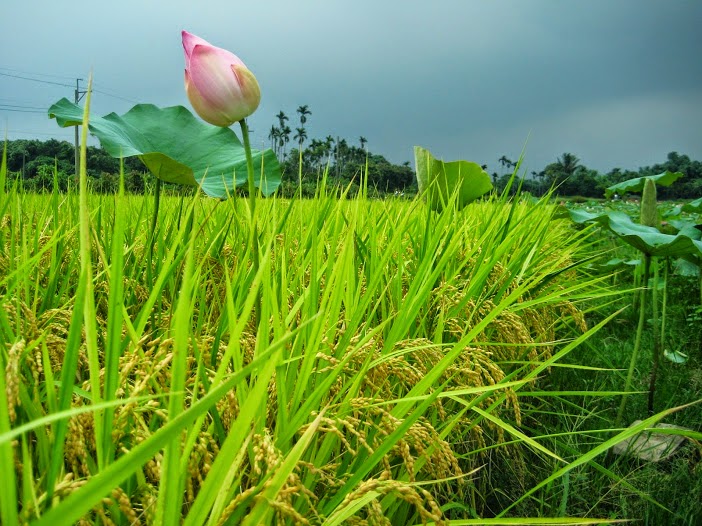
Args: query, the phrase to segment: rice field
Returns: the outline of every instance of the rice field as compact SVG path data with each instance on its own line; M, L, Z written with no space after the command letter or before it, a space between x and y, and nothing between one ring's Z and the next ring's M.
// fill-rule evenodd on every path
M258 199L253 218L245 200L163 195L93 195L82 183L80 191L37 195L16 187L0 194L0 425L0 516L3 524L180 524L193 525L314 524L610 524L608 517L568 517L565 507L556 519L537 513L542 492L620 441L669 414L659 412L632 430L614 431L586 453L566 455L529 431L550 393L550 373L615 315L587 325L588 310L622 294L604 278L589 274L584 265L599 255L592 228L576 229L548 203L494 196L459 210L450 203L441 213L429 212L422 199L371 200L362 192L351 200L326 195L324 183L315 199ZM555 465L549 477L535 479L532 467L538 462Z

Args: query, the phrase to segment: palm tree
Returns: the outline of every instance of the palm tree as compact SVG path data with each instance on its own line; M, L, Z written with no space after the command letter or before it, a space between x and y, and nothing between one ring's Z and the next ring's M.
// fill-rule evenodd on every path
M566 184L567 181L574 181L574 176L581 168L579 159L573 154L569 153L565 153L557 158L556 162L547 165L544 169L545 176L550 186L557 186L565 194L574 190L574 188L569 188Z
M296 132L293 138L298 141L298 144L300 152L302 152L302 145L304 141L307 137L307 133L304 127L298 127L297 129L296 127Z
M277 155L278 146L278 142L280 135L280 129L273 125L272 124L268 137L271 142L272 148Z
M546 173L543 169L542 171L532 171L531 174L535 181L538 181L538 187L539 195L543 195L545 190L544 186L545 184L545 179Z
M333 152L334 138L330 135L328 135L323 142L324 142L324 154L329 160L331 157Z
M289 121L289 117L282 111L280 111L276 116L276 117L279 121L279 123L281 130L285 127L285 121Z
M286 156L286 152L285 147L288 143L290 139L291 130L289 126L285 125L282 129L281 136L281 143L283 147L283 158L284 160Z
M575 172L579 166L580 160L573 154L569 153L565 153L558 158L556 163L561 173L568 177L572 176Z
M310 164L316 170L319 166L320 161L324 154L325 150L325 143L317 139L312 139L306 151Z
M302 126L303 127L305 126L304 125L307 121L307 115L311 115L311 111L309 109L308 105L302 105L297 108L296 112L300 115L300 122Z
M497 160L502 165L503 169L508 168L515 166L516 166L516 163L512 161L504 155Z
M348 152L348 147L346 139L339 139L337 136L336 143L336 154L335 156L336 160L337 176L339 176L343 170L343 165L347 156Z

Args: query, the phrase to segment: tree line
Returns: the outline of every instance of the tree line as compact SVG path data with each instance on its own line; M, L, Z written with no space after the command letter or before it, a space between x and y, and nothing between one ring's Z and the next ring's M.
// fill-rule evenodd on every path
M370 152L367 147L368 141L363 135L358 138L358 146L341 137L329 135L322 138L313 138L308 142L307 122L312 113L308 105L301 105L296 110L299 123L293 124L295 131L291 128L290 117L282 110L276 115L277 123L271 126L268 135L272 148L282 164L283 179L280 192L284 196L291 196L302 186L303 195L313 195L321 177L325 172L330 183L341 188L350 187L349 194L354 196L360 187L360 174L367 174L367 182L370 192L376 194L417 193L417 186L413 170L408 162L398 165L391 163L382 155Z
M268 137L281 165L283 177L280 192L282 196L293 196L302 184L303 195L313 195L322 176L326 173L329 186L350 187L350 194L354 195L360 187L360 174L366 174L370 195L406 194L411 195L417 192L415 175L409 161L397 166L383 156L369 151L367 139L362 136L352 143L346 139L329 135L323 138L312 138L308 143L307 124L311 112L308 105L297 107L298 121L293 134L288 116L281 110L276 116L277 123L271 126ZM635 169L614 168L605 174L589 168L573 153L563 153L540 171L531 171L523 181L522 190L540 197L553 186L557 195L590 198L603 198L605 188L631 178L657 174L665 171L682 172L686 176L668 188L659 188L659 197L663 199L696 198L702 196L702 162L691 159L686 155L671 151L663 162ZM55 174L60 191L66 191L70 184L75 183L74 166L74 146L69 141L49 140L13 140L6 143L8 178L8 186L20 178L25 189L39 192L53 189ZM89 146L87 150L87 168L93 191L107 193L116 191L119 181L120 161L110 156L101 148ZM125 188L130 193L143 193L153 180L137 157L124 158ZM498 168L491 171L487 165L482 166L491 176L496 189L500 192L506 185L518 163L503 155L498 161Z
M666 171L682 172L685 176L669 187L659 187L658 192L659 199L692 199L702 196L702 161L692 160L689 156L675 152L667 153L665 161L649 166L640 167L635 170L616 167L605 173L589 168L574 154L566 152L556 158L555 162L548 164L542 171L532 171L524 182L522 189L536 195L541 195L553 186L557 195L573 197L602 198L607 187L633 178L656 175ZM498 161L502 168L502 173L492 172L493 182L498 189L504 188L517 163L503 155Z

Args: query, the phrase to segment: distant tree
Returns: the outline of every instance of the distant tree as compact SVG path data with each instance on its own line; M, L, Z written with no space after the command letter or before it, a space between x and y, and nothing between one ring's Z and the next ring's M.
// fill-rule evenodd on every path
M290 136L292 131L289 126L286 125L282 127L281 133L282 155L283 159L287 158L286 157L286 149L287 145L290 140Z
M511 161L511 160L504 155L502 155L498 160L498 162L502 165L503 169L508 169L516 166L516 162Z
M273 125L272 125L268 135L268 139L271 140L271 147L277 155L278 153L278 143L280 135L280 129Z
M338 176L344 171L346 159L348 154L348 145L346 140L342 138L341 139L337 138L336 143L335 163L337 175Z
M535 190L533 193L540 196L545 194L546 189L545 180L546 176L545 171L541 169L541 171L531 171L532 178L535 183Z
M276 116L276 117L279 121L279 126L281 130L285 127L285 123L289 120L289 117L282 111L280 111Z
M330 162L334 152L334 146L335 142L334 138L329 134L324 140L324 149L325 153L324 154Z
M569 153L564 153L561 157L557 158L557 163L561 171L569 176L574 174L577 169L580 165L580 159L573 154Z
M669 187L659 187L658 196L661 199L669 199L686 198L691 199L700 197L700 189L702 186L702 163L692 160L686 155L682 155L674 151L668 153L666 161L654 165L650 167L644 167L639 169L639 176L655 175L666 171L677 172L681 172L685 176Z
M307 139L307 133L304 127L298 127L294 136L293 135L293 139L297 140L298 144L298 147L299 151L302 151L302 146L303 142Z
M330 149L325 140L313 139L307 149L310 165L313 170L317 170L323 166L321 165L326 165L329 159Z
M365 150L365 145L366 145L368 141L367 140L364 136L360 136L359 138L359 142L361 146L361 149Z
M308 105L301 105L296 110L300 117L300 122L303 128L307 120L307 116L311 115L311 112Z
M556 187L556 192L563 195L573 195L577 192L574 177L580 166L580 160L573 154L569 153L565 153L557 158L556 162L548 165L544 168L545 177L549 185Z

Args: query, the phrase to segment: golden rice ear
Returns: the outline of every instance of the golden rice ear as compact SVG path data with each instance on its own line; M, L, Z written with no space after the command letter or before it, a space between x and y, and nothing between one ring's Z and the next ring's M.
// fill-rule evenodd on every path
M641 224L646 226L657 227L659 223L657 207L657 196L655 183L650 179L646 179L641 202L641 209L640 220Z

